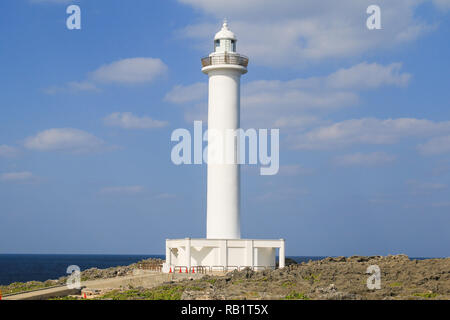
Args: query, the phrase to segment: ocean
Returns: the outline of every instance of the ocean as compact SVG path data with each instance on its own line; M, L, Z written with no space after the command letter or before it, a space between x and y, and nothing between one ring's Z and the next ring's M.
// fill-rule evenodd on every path
M23 282L35 280L38 281L44 281L50 279L58 279L59 277L68 275L66 272L68 266L73 265L77 265L83 270L96 267L100 269L123 265L128 265L139 261L143 259L152 258L164 258L164 256L158 255L105 255L63 254L0 254L0 285L6 285L15 282Z
M118 266L130 265L143 259L154 258L158 258L165 259L164 255L113 255L57 254L0 254L0 285L7 285L14 282L43 281L50 279L57 279L62 276L66 276L67 267L71 265L77 265L83 270L95 267L101 269ZM325 257L287 257L299 262L313 260L318 260Z

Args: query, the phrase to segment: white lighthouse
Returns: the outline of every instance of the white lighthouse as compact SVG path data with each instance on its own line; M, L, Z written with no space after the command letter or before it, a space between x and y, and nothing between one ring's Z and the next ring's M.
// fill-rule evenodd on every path
M238 159L238 138L229 142L227 133L234 132L240 128L240 77L247 72L248 58L236 52L237 39L225 20L221 29L214 37L214 51L202 60L202 72L208 75L209 81L208 112L208 150L207 187L207 227L206 238L166 239L166 261L163 267L163 272L181 269L190 272L200 267L204 270L211 271L225 271L247 267L257 270L276 267L276 252L278 248L279 264L280 269L285 266L285 239L270 240L254 239L241 239L240 212L240 171Z
M236 37L228 28L226 20L220 30L214 37L214 52L207 57L202 59L202 72L209 76L208 119L208 131L215 133L217 137L225 137L227 131L236 131L240 126L240 75L247 73L248 58L236 53ZM223 158L218 161L208 161L207 182L207 239L240 239L240 175L238 162L230 163L225 163L225 154L237 154L237 139L232 144L216 143L217 147L222 149ZM214 158L215 149L208 148L208 159Z

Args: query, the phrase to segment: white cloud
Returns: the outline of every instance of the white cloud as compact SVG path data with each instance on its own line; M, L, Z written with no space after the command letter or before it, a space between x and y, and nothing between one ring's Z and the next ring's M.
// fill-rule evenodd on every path
M438 137L435 137L423 144L418 145L418 151L425 155L437 155L446 153L450 153L450 136L442 136Z
M436 203L432 203L431 206L434 207L439 208L443 208L450 207L450 202L434 202Z
M175 194L167 193L161 193L154 196L155 199L171 199L176 198L176 195Z
M52 86L43 90L45 93L51 95L61 93L72 93L87 92L97 92L101 91L96 85L90 82L86 81L78 82L74 81L66 84L62 86Z
M275 188L275 189L268 192L260 195L255 198L258 201L285 201L295 199L306 196L310 194L309 190L308 190L304 188Z
M429 190L442 190L447 188L447 185L439 183L424 183L420 185L421 188Z
M129 186L112 186L101 188L98 193L102 195L113 196L128 196L139 195L145 193L149 197L159 200L172 199L176 197L176 195L171 193L159 193L149 194L144 186L140 185L133 185Z
M30 0L31 3L35 3L40 4L44 3L53 4L66 4L76 2L76 0Z
M180 85L175 86L171 91L167 93L164 99L172 103L180 104L195 101L201 100L201 99L205 98L207 91L207 82L199 82L191 85L184 86Z
M100 190L100 194L107 195L132 195L139 194L145 191L145 187L137 185L135 186L123 186L109 187L105 187Z
M384 65L364 62L346 69L341 69L329 75L321 77L300 78L286 81L274 80L262 80L249 82L243 86L241 103L242 111L242 123L244 127L259 127L294 128L301 129L322 123L313 113L331 111L342 108L356 105L360 101L358 90L376 89L382 86L407 86L412 75L401 71L401 63L395 63ZM187 86L178 85L167 94L165 99L170 102L187 105L191 102L207 101L207 83L195 83ZM206 118L207 107L203 104L196 104L196 107L185 108L185 118L189 120L194 119Z
M279 174L282 175L288 176L307 175L311 174L315 171L312 169L302 167L304 166L298 165L284 165L280 166Z
M334 158L334 163L340 166L375 166L390 163L396 160L396 156L388 154L384 152L375 152L371 153L357 153L338 156Z
M318 124L322 122L321 120L314 116L302 116L302 115L289 117L286 115L287 116L282 116L274 121L273 123L273 127L278 128L286 128L293 127L297 129L301 130L312 125Z
M168 122L164 121L156 120L146 116L140 117L136 116L129 112L125 112L121 113L120 112L116 112L111 114L104 118L104 123L109 126L118 127L126 129L144 129L159 128L167 126Z
M450 0L433 0L434 5L441 10L445 11L450 10Z
M133 85L151 82L158 78L167 75L168 68L159 58L141 57L129 58L116 61L102 66L92 72L89 73L87 79L82 81L75 81L69 82L61 86L51 86L43 90L46 94L70 93L89 92L98 92L102 90L98 87L101 84Z
M193 121L201 121L206 124L208 121L208 117L207 113L208 107L206 102L204 103L198 103L185 109L184 117L185 121L189 123L193 123Z
M320 123L313 113L320 113L334 111L345 107L349 107L357 105L359 101L359 97L357 93L345 90L335 90L324 87L324 82L317 78L310 78L308 79L297 79L288 81L270 80L253 81L243 86L242 90L241 107L241 122L244 127L281 128L294 127L300 129L315 124Z
M450 173L450 161L446 160L440 160L432 169L432 175L435 176L442 176L448 173Z
M395 63L385 66L374 63L370 64L364 62L347 69L341 69L327 77L326 82L328 86L335 88L358 89L373 88L377 88L384 85L401 86L405 86L409 83L411 76L410 74L400 72L402 65L401 63Z
M250 83L242 89L243 95L241 99L241 125L244 127L267 128L288 128L298 130L304 130L314 125L319 125L325 123L315 114L322 114L336 111L342 108L355 106L360 102L359 97L356 93L350 92L295 88L291 83L276 80L272 81L257 81Z
M445 132L450 132L450 121L442 122L434 122L429 120L409 118L389 119L384 120L372 118L365 118L361 119L353 119L335 123L331 125L317 128L300 135L291 135L289 139L292 149L329 149L343 147L356 144L392 144L397 142L401 139L409 137L424 137L436 135Z
M204 20L178 31L178 35L199 41L196 46L201 45L205 53L209 53L214 34L219 28L219 23L223 17L228 17L231 29L238 35L238 51L249 56L252 63L274 66L285 66L294 67L331 58L348 58L379 50L389 50L416 39L433 28L430 24L417 18L416 11L419 5L427 0L380 0L375 3L381 7L382 30L368 30L366 26L366 10L368 6L374 4L372 0L320 0L285 0L281 1L263 0L234 0L230 1L216 0L179 0L180 2L201 10L204 14ZM436 0L436 4L444 0ZM211 24L212 19L217 22Z
M150 58L129 58L121 60L102 66L90 74L90 78L97 82L125 84L134 84L150 82L167 73L167 67L160 59Z
M4 157L8 158L17 156L19 152L19 151L17 148L6 145L0 145L0 157Z
M80 153L96 151L104 147L104 141L89 133L78 129L68 128L55 128L42 131L34 136L30 137L25 140L25 147L29 149L41 151L65 151L75 153Z
M0 176L0 180L6 182L30 182L34 180L35 180L35 178L31 172L13 172L9 173L4 173Z
M185 86L181 85L178 85L172 88L165 96L164 100L172 103L180 105L185 108L184 111L184 117L186 122L190 123L194 121L200 121L207 122L207 93L208 87L206 82L200 82Z
M405 182L411 190L411 193L416 195L433 193L447 189L448 186L444 184L436 182L422 182L415 180L409 180Z
M243 108L259 109L263 107L268 107L274 109L276 113L280 113L280 108L286 108L301 109L305 110L310 109L332 109L339 108L346 105L355 105L358 101L358 97L354 92L340 91L328 91L324 94L325 88L319 85L313 86L308 80L316 82L315 79L298 79L289 81L269 80L255 81L244 86L243 90L242 104Z

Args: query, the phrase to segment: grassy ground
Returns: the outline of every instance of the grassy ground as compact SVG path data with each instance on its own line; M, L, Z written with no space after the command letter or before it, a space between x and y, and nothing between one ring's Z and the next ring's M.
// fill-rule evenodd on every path
M181 299L194 300L217 299L233 300L238 299L254 300L265 299L308 300L324 299L329 300L351 300L368 299L372 300L391 299L424 299L428 300L443 299L450 299L450 258L441 259L411 260L405 255L383 257L379 256L369 257L358 256L329 258L319 261L312 261L298 265L291 265L283 269L255 272L248 270L230 273L224 276L209 276L196 280L184 280L165 284L151 289L143 288L120 288L91 297L100 300L177 300ZM23 283L15 283L2 288L3 293L17 292L36 289L51 285L51 283L33 282ZM368 288L367 284L370 274L365 273L370 265L378 265L381 271L381 280L380 289L374 290ZM81 299L81 297L67 297L59 299Z

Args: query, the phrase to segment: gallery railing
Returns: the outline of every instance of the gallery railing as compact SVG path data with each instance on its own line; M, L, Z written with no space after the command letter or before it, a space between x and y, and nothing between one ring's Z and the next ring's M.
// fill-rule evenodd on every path
M211 56L205 57L201 59L202 65L202 67L205 67L213 65L226 64L232 64L239 65L247 68L249 59L246 56L238 54L233 53L224 53L222 54L216 54Z

